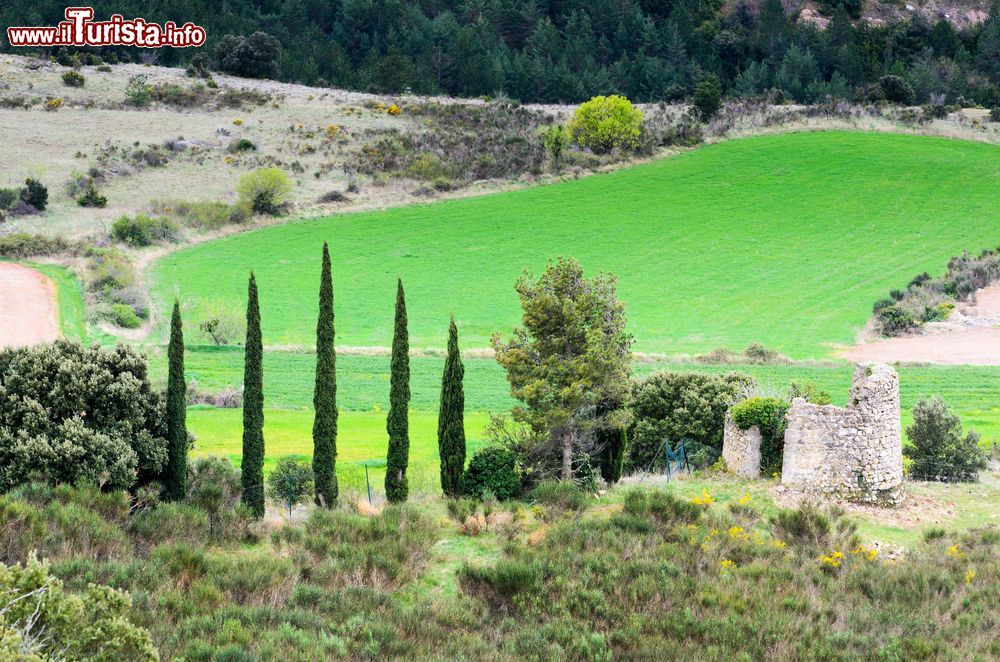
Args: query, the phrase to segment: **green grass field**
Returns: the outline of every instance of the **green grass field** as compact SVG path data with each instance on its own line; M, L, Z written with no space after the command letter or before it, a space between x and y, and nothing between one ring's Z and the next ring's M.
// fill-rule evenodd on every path
M999 244L996 201L1000 192L1000 150L996 146L937 138L882 134L831 132L755 137L706 146L672 158L585 179L502 194L291 223L221 239L177 252L158 261L151 276L160 308L178 294L188 309L189 329L200 321L200 307L216 299L242 306L249 270L256 271L260 292L265 345L312 345L322 241L330 241L334 262L338 343L356 346L386 346L390 343L396 275L407 286L411 347L444 347L449 313L455 312L464 348L484 347L493 331L507 332L520 320L513 282L525 267L539 273L548 260L565 255L579 259L589 274L601 270L617 274L638 350L673 354L742 347L757 341L795 358L826 357L835 345L849 344L869 317L872 303L919 272L943 273L948 258L964 249L978 250Z

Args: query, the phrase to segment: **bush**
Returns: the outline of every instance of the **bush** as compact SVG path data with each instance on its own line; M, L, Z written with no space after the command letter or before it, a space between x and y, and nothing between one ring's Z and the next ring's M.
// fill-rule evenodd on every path
M599 154L606 153L614 149L626 149L633 150L638 148L644 115L627 98L617 95L611 96L597 96L582 104L576 111L567 128L572 139L580 146Z
M915 97L914 90L906 80L899 76L893 75L887 75L879 79L878 85L887 101L898 104L907 105L912 104Z
M633 422L628 434L626 466L630 471L645 470L655 467L663 467L664 460L663 443L668 440L673 450L683 438L690 463L695 467L710 466L721 454L725 413L729 405L751 381L749 377L736 373L725 375L713 375L689 373L660 372L634 383L632 388L629 405L633 413Z
M81 88L85 85L85 77L76 70L70 70L63 73L61 77L62 81L65 86Z
M20 197L20 193L19 189L13 188L0 188L0 211L5 210L12 206Z
M286 456L279 459L267 478L267 496L276 502L286 504L290 509L294 505L302 502L313 494L314 486L314 478L313 471L309 463L300 460L295 456Z
M24 258L36 256L45 256L65 252L72 249L76 246L59 236L50 237L42 235L34 235L26 233L14 233L6 236L0 236L0 256L12 258Z
M201 309L204 317L198 326L199 331L213 344L217 346L223 346L240 341L246 335L246 321L245 314L238 307L234 307L221 300L206 303Z
M102 319L122 328L129 329L134 329L138 328L142 325L142 321L132 306L122 303L113 303L103 308L99 309L95 316L99 319Z
M175 223L169 219L161 217L153 218L143 214L137 214L134 218L124 215L120 217L113 223L111 231L112 237L116 240L137 247L147 246L164 241L175 241L178 236L178 229Z
M108 350L96 345L88 348L74 342L58 341L53 344L21 349L0 351L0 395L4 403L0 410L0 491L5 491L36 474L52 483L73 483L85 481L110 487L126 488L149 482L158 476L166 460L166 435L162 392L154 391L149 381L145 358L124 345Z
M761 467L764 474L781 470L784 440L785 418L789 405L787 401L771 397L755 397L743 401L730 407L730 415L735 426L743 430L756 426L761 432Z
M149 105L151 97L151 89L146 75L138 74L130 77L125 93L125 104L135 107L145 107Z
M211 530L216 531L221 514L231 510L239 500L242 491L240 471L231 464L228 458L209 456L197 458L188 465L187 494L187 501L205 511L208 516Z
M535 502L562 510L583 511L590 503L592 498L573 482L565 481L547 480L538 484L530 493L529 498Z
M229 150L232 152L257 151L257 146L252 141L246 138L242 138L231 143Z
M695 87L693 99L693 106L699 118L703 121L707 121L714 117L721 108L722 102L722 90L721 83L718 77L713 74L709 74L700 81Z
M905 430L912 445L903 448L904 455L913 461L909 471L910 475L923 480L973 482L977 480L979 472L987 467L988 462L986 454L979 445L979 436L971 430L963 436L960 418L952 412L938 395L928 400L923 398L912 408L913 424Z
M78 205L82 207L99 208L104 208L107 203L107 197L99 193L91 182L87 187L84 192L77 200Z
M288 176L279 168L274 167L256 170L241 176L237 189L241 202L257 213L275 215L281 212L291 188Z
M892 304L879 309L875 315L876 325L879 332L886 336L897 336L918 327L919 323L911 312L897 304Z
M557 173L561 171L563 154L569 145L570 139L570 135L564 126L560 125L553 125L542 130L540 134L542 146L549 155L551 159L553 168Z
M471 496L482 499L486 491L491 492L497 499L504 500L510 499L520 491L521 481L515 454L500 446L488 446L477 451L470 460L464 477L466 491Z
M1000 123L1000 107L991 108L989 115L989 121L996 123Z
M87 266L85 274L86 285L88 290L106 295L113 290L128 288L134 284L136 276L134 267L125 255L116 249L89 248L84 252L87 259Z
M48 189L39 181L29 177L25 182L25 186L20 190L20 197L22 201L40 211L44 211L46 207L48 199Z
M266 33L258 31L248 37L232 35L225 35L216 45L214 53L220 69L234 75L252 78L265 78L274 77L277 73L281 50L280 42Z
M131 623L132 604L128 594L108 587L91 584L82 593L72 594L64 591L61 581L50 574L48 564L31 557L24 566L0 564L0 659L40 660L45 659L154 661L160 659L148 631Z

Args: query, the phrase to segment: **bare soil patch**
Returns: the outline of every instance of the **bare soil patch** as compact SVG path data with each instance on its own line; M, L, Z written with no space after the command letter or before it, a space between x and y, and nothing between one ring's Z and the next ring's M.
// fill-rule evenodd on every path
M53 341L59 337L57 303L55 286L49 278L37 271L21 265L12 263L0 263L0 348L28 346Z
M849 514L863 515L866 519L882 525L911 529L934 525L941 526L956 517L956 505L952 502L917 493L911 489L907 489L903 502L897 508L889 508L857 504L844 500L836 500L836 505ZM776 505L785 508L794 508L815 497L804 491L794 489L781 485L775 485L769 490Z
M860 343L841 352L839 356L857 362L918 362L948 365L1000 365L1000 286L995 285L979 290L974 304L959 304L947 322L926 324L923 334Z

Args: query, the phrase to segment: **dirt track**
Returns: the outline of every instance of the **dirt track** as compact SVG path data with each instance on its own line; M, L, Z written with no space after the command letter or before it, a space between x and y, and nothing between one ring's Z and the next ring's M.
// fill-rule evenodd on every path
M882 362L923 362L946 365L1000 365L1000 328L994 324L986 326L965 326L950 321L929 326L928 332L920 335L886 339L856 345L841 352L841 357L857 362L877 361ZM957 318L967 320L978 320L981 325L1000 319L1000 286L994 285L978 291L976 306L960 304Z
M0 348L32 345L55 340L59 335L56 292L54 285L50 279L37 271L17 264L7 263L0 263Z

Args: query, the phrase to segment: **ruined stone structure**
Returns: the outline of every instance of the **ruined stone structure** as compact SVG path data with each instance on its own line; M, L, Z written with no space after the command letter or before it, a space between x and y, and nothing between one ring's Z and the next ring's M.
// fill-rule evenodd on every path
M892 368L883 364L859 365L856 369L847 408L811 404L800 398L794 399L787 414L781 483L823 494L841 496L857 502L894 505L902 499L902 455L898 376ZM746 431L737 429L727 416L723 453L728 466L738 474L751 477L760 476L760 433L754 428Z

